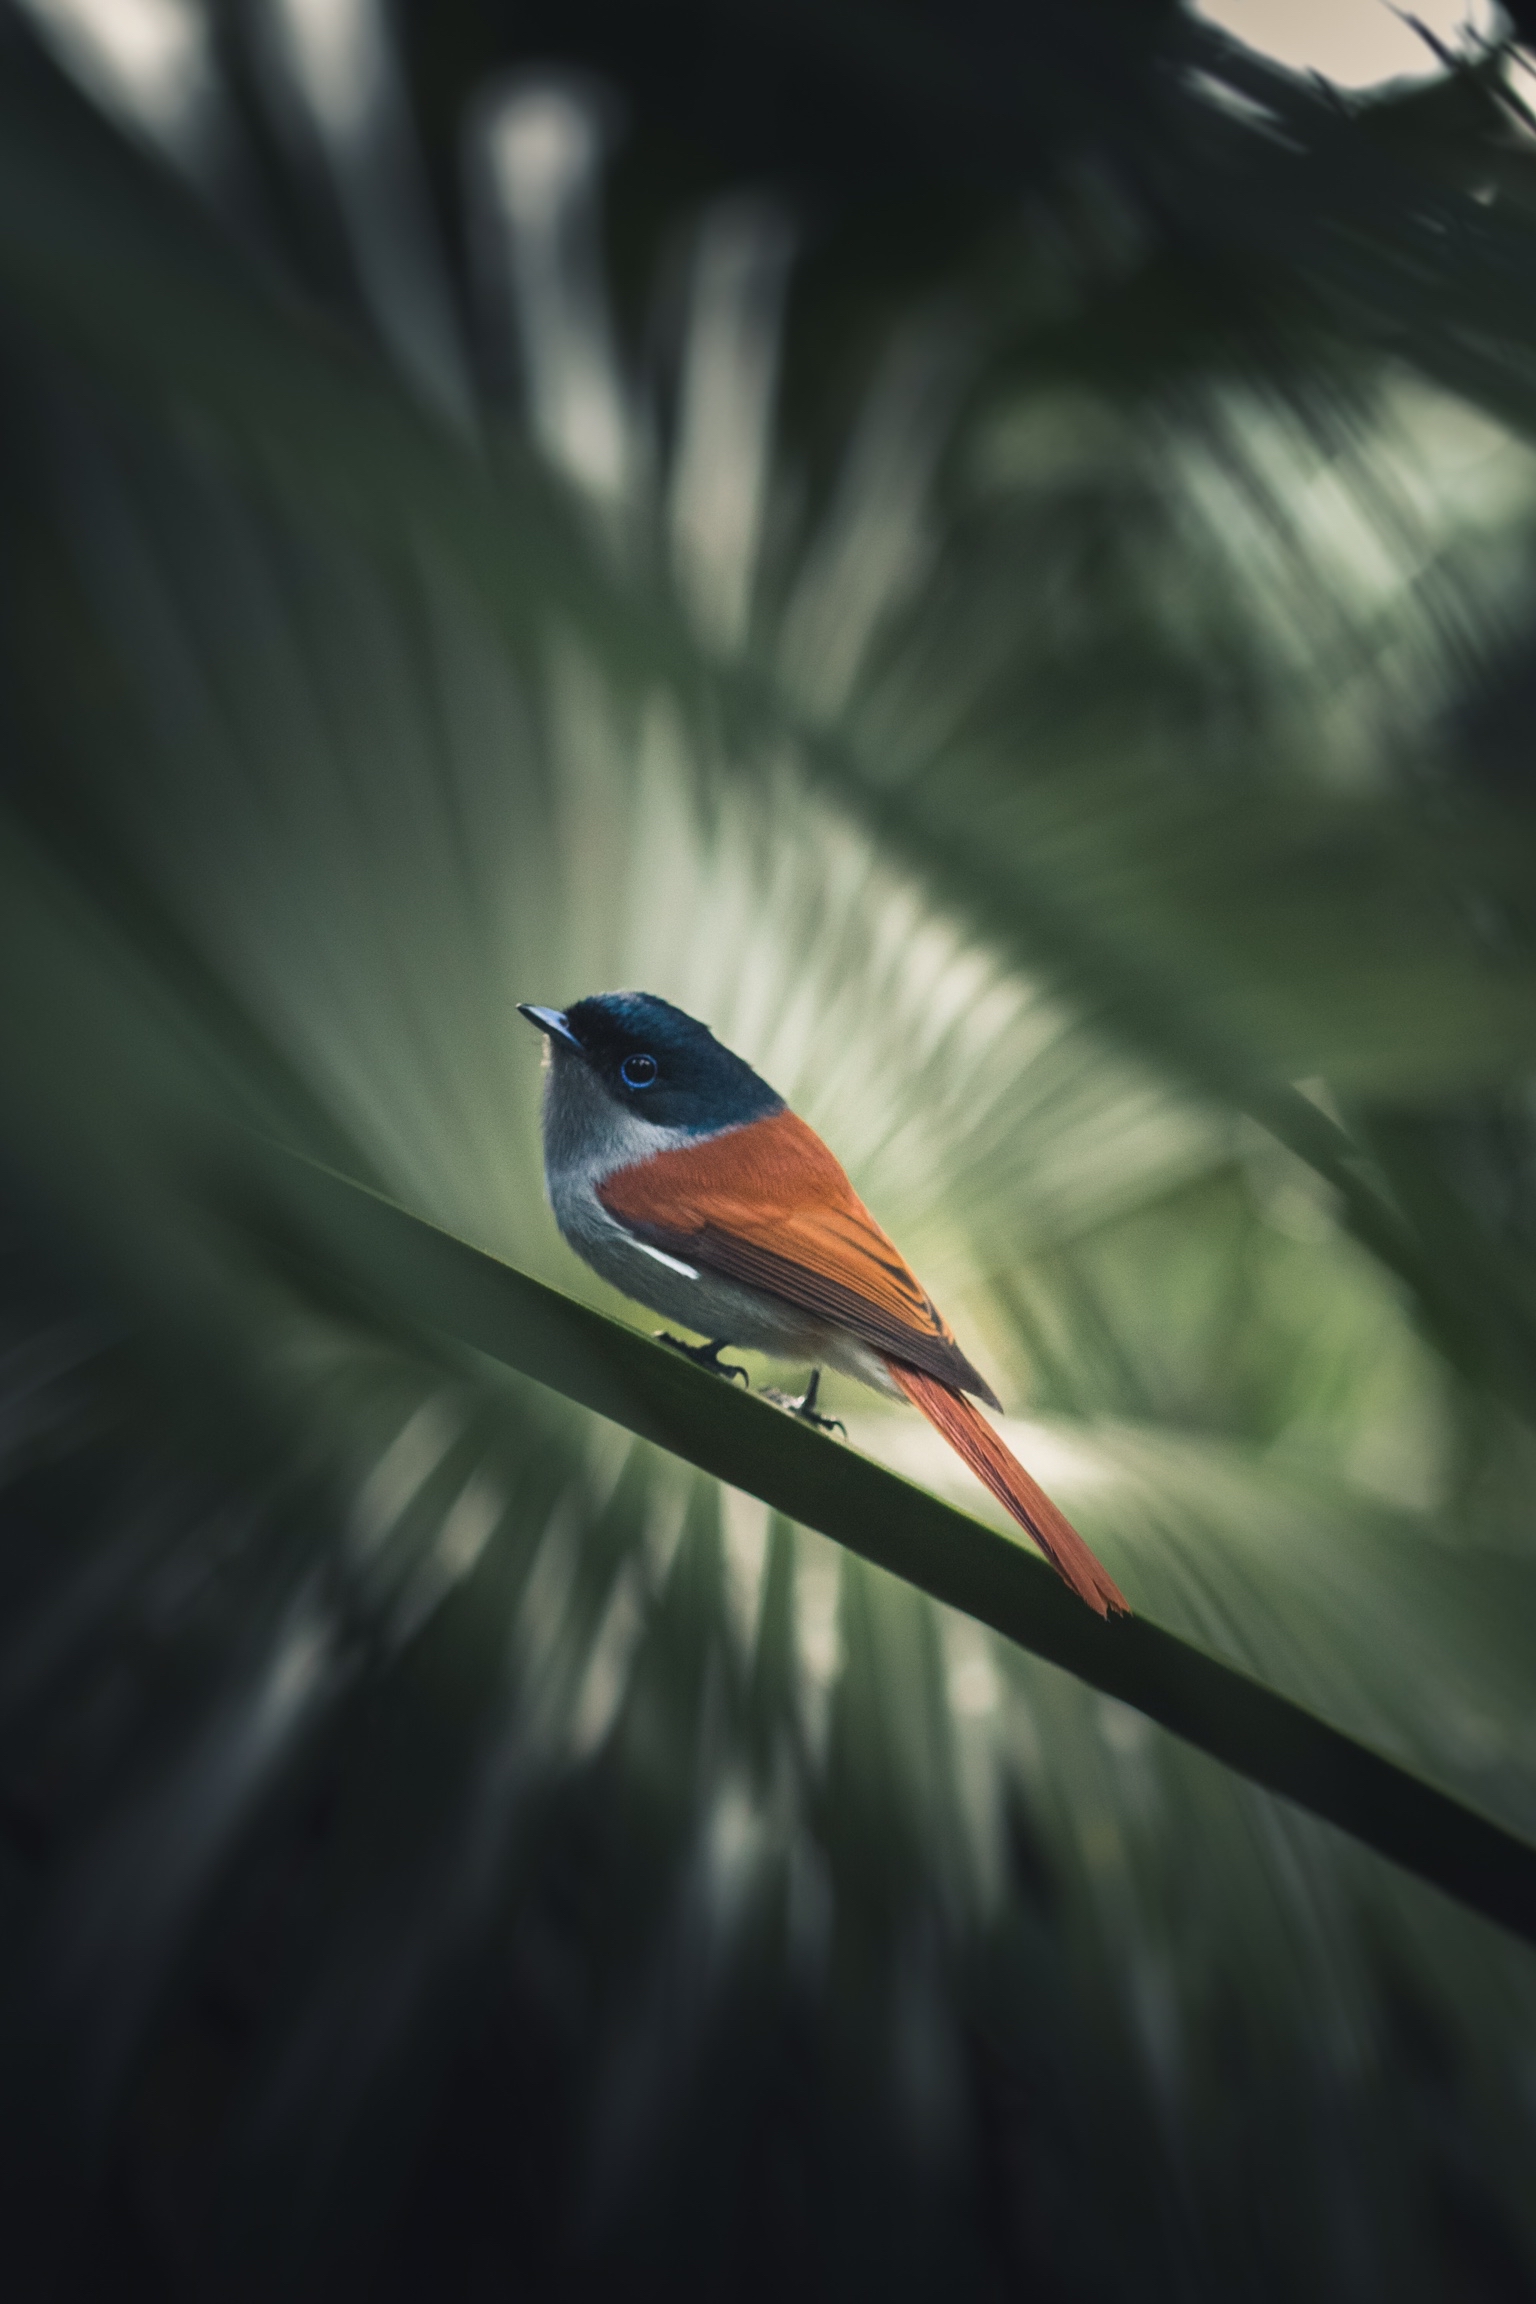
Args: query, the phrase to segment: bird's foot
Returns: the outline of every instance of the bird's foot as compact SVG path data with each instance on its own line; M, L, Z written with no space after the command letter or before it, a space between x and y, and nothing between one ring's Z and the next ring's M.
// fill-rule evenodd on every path
M846 1428L840 1420L822 1415L817 1410L820 1373L819 1368L812 1371L805 1393L798 1398L771 1387L762 1387L759 1395L819 1429L826 1431L836 1430L846 1439Z
M673 1349L710 1372L729 1379L740 1377L750 1391L750 1377L748 1371L739 1365L722 1362L719 1356L726 1347L724 1340L696 1345L691 1345L665 1331L659 1331L654 1333L656 1340Z

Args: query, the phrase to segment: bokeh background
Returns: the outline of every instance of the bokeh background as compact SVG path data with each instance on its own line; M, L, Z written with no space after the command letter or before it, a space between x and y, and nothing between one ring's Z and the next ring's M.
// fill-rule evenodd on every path
M1536 2295L1536 1951L1073 1679L536 1384L299 1274L206 1187L249 1142L306 1152L529 1272L643 1326L561 1247L540 1191L537 1049L514 1005L638 983L709 1019L830 1141L1008 1403L1007 1431L1142 1612L1536 1839L1536 81L1515 8L1411 28L1383 8L961 0L627 0L19 0L0 11L0 1245L0 2171L9 2292L80 2298L755 2296L1522 2300ZM857 1445L985 1517L989 1506L928 1429L845 1385L833 1400Z

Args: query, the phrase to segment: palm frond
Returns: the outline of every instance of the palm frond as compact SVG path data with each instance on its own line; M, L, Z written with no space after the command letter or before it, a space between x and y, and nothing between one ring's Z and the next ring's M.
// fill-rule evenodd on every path
M81 2293L125 2250L192 2294L661 2279L673 2290L1020 2285L1099 2295L1518 2292L1529 2266L1528 1949L1149 1723L1134 1702L1278 1780L1270 1732L1301 1737L1318 1806L1410 1856L1463 1890L1483 1852L1529 1843L1532 846L1510 754L1509 667L1530 617L1529 156L1497 55L1415 97L1352 103L1267 68L1178 12L1030 6L1007 21L820 8L745 25L700 8L524 14L514 49L449 8L411 25L408 71L363 10L373 76L330 81L289 5L218 13L201 142L125 144L9 22L0 91L0 277L6 302L8 766L0 838L0 1107L11 1230L1 1702L12 1979L3 2004L15 2232L75 2248ZM995 1572L1037 1628L1062 1607L1020 1550L599 1322L539 1206L532 1064L519 1064L511 1005L639 978L709 1015L824 1129L1014 1399L1034 1396L1028 1446L1155 1617L1117 1680L1060 1616L1077 1676L996 1638ZM209 1202L257 1138L316 1192L302 1281ZM463 1298L381 1302L383 1227L497 1291L495 1341L571 1399L464 1350ZM932 1489L948 1476L898 1420L870 1411L858 1443ZM457 264L459 57L482 69ZM944 1592L959 1613L814 1534L832 1531Z

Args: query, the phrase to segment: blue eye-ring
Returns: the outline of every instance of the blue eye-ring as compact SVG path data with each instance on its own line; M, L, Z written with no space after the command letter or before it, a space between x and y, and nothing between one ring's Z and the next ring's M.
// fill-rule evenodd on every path
M654 1083L658 1073L657 1061L650 1054L636 1053L625 1058L620 1067L621 1078L630 1089L643 1089Z

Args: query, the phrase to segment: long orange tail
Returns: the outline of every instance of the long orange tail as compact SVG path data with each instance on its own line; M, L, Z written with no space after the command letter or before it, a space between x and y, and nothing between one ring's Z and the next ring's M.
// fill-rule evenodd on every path
M929 1419L984 1484L1027 1531L1069 1587L1102 1617L1115 1612L1129 1613L1129 1605L1081 1537L1005 1445L1002 1439L968 1398L934 1378L889 1359L884 1364L907 1397Z

